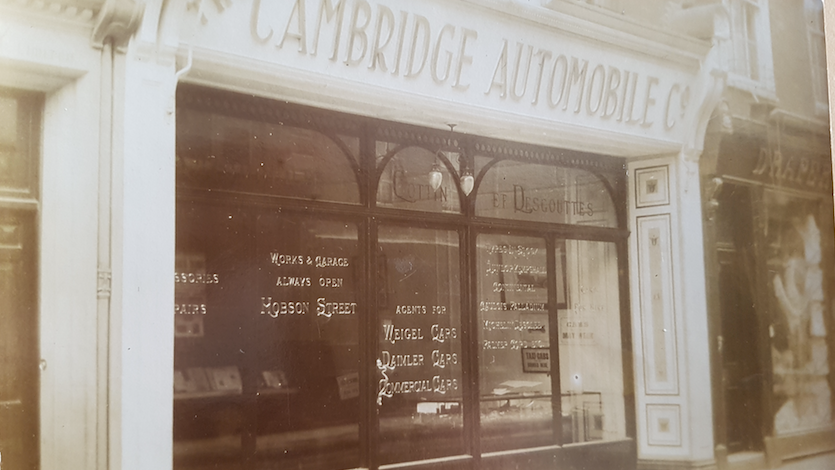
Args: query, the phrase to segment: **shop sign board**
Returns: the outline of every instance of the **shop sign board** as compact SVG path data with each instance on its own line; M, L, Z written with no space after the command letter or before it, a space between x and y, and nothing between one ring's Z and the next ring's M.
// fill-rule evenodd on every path
M809 192L830 194L832 186L831 164L828 155L802 151L787 147L781 149L740 142L729 142L723 144L717 169L718 173L775 187L800 190Z
M530 15L517 17L469 2L408 2L404 0L300 0L277 2L258 0L219 0L201 2L193 30L180 37L197 54L204 54L219 62L265 64L319 88L338 85L358 90L377 90L383 93L462 106L529 119L597 129L661 141L681 142L694 107L692 100L697 61L675 60L639 51L637 47L619 45L563 28L566 18L543 8L539 20Z

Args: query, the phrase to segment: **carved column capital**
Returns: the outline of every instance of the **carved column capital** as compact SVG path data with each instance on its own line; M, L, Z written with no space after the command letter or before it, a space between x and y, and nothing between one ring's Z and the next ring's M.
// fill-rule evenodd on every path
M92 36L92 42L95 47L102 47L105 41L111 39L116 46L124 45L139 27L144 11L144 2L132 0L106 0L102 6L98 14Z

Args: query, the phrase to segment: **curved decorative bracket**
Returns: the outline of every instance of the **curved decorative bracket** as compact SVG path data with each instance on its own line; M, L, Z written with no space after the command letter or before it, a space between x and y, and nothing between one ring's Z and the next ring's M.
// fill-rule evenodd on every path
M136 31L140 25L144 10L144 2L139 2L132 0L106 0L98 15L91 39L94 47L101 48L106 40L112 40L115 46L123 46Z
M682 153L686 160L698 161L704 147L704 141L707 129L716 108L721 102L727 79L727 72L711 67L703 72L697 91L697 100L698 106L693 117L682 147ZM709 57L715 53L715 49L709 54L705 66L710 63Z

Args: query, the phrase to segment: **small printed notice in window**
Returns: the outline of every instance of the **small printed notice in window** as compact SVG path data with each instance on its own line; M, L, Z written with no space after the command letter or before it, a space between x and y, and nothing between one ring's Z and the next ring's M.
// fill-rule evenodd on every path
M359 377L357 372L353 372L336 377L339 391L340 400L346 400L359 397Z
M551 369L550 356L550 349L530 348L521 348L523 367L523 372L528 373L549 373Z

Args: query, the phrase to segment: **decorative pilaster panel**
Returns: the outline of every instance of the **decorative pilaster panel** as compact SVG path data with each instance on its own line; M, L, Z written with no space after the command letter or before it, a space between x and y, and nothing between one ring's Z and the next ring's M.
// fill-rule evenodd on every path
M678 447L682 446L681 413L680 405L674 404L672 405L647 405L648 443L653 446L667 446Z
M713 460L710 400L709 350L706 332L707 313L705 305L704 274L701 244L701 211L699 207L698 173L693 174L681 155L629 163L630 255L633 346L635 362L636 416L639 468L668 468L671 461L682 468L710 464Z
M639 271L640 313L644 359L644 386L647 394L659 394L678 395L679 391L675 318L675 308L673 294L672 256L670 240L670 214L640 217L637 219L638 267Z

